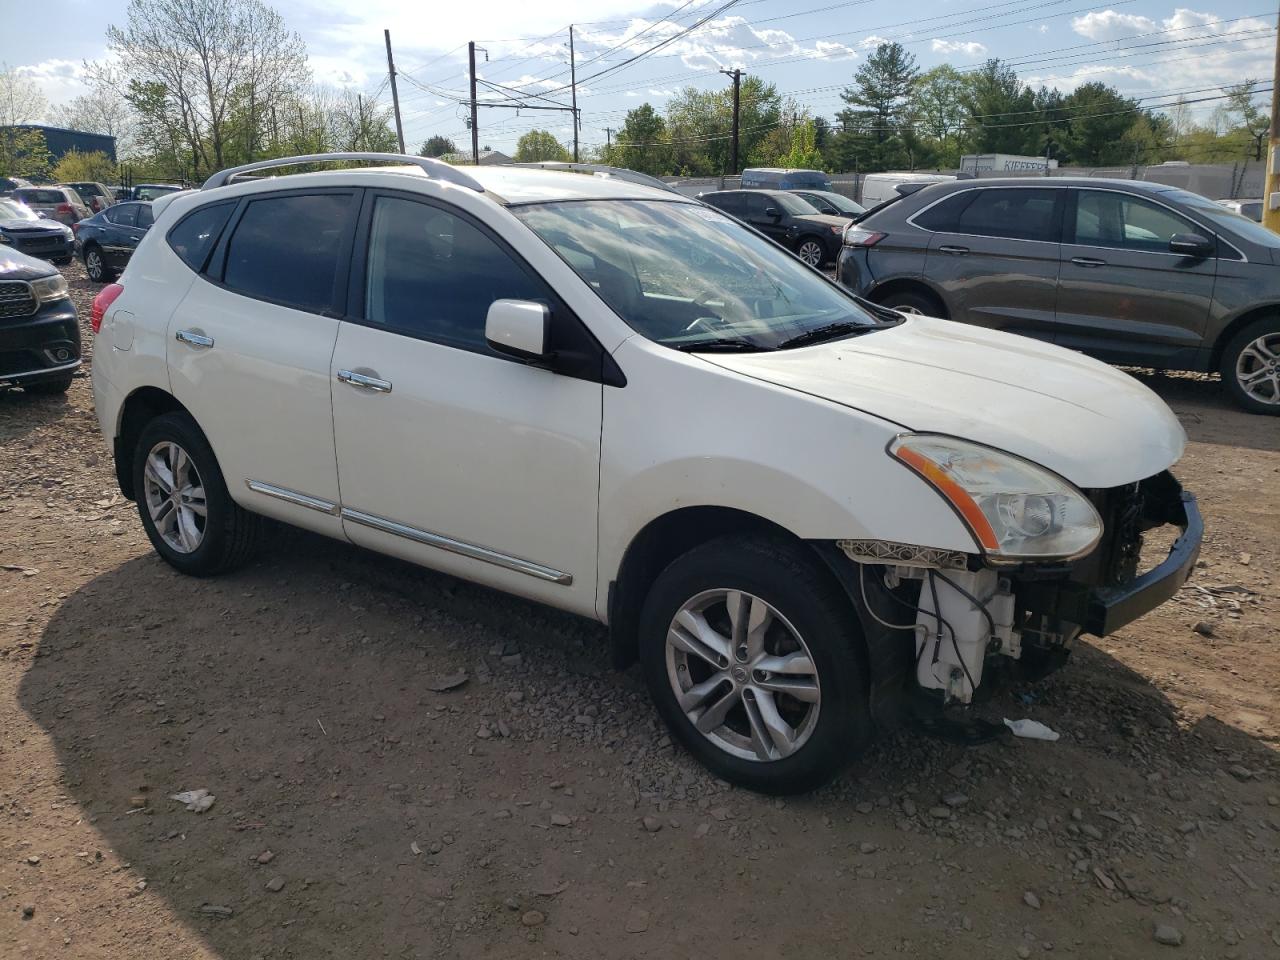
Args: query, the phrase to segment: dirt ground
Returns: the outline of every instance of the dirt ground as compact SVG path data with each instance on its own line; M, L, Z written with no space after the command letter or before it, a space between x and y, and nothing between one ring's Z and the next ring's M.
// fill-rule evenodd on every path
M1080 644L1067 668L1038 686L1012 690L990 706L994 715L1035 717L1063 734L1058 743L1009 740L969 750L901 732L866 754L838 783L812 796L780 802L714 781L666 740L636 673L611 671L601 627L311 535L281 530L257 563L221 580L184 579L151 552L132 505L119 495L83 376L64 399L0 395L0 957L150 958L719 957L1034 957L1049 951L1093 957L1280 957L1280 459L1280 421L1239 414L1208 378L1145 378L1176 410L1193 440L1178 474L1199 495L1208 526L1200 570L1174 601L1112 637ZM169 795L203 787L217 798L207 813L189 812ZM68 269L87 324L90 288L76 268ZM431 688L465 670L466 684L438 693Z

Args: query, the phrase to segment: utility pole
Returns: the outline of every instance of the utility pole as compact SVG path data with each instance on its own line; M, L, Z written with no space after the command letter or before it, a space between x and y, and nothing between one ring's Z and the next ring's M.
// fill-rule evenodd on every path
M611 150L611 139L613 131L612 128L606 128L607 146L607 150Z
M475 55L476 51L475 41L470 41L468 45L470 70L470 122L472 145L473 163L479 166L479 148L477 118L477 88Z
M574 49L574 27L571 23L569 27L569 42L571 77L571 100L574 132L573 141L573 162L579 162L579 119L576 96L576 67Z
M1263 225L1274 232L1280 232L1280 180L1280 18L1278 18L1269 135L1269 146L1266 175L1264 187Z
M396 78L396 72L394 67L389 29L384 29L385 40L391 92L392 93L395 122L398 142L401 154L406 154L406 150L401 118Z
M739 165L739 125L740 103L740 90L741 70L736 67L733 71L721 70L719 72L733 79L733 103L731 175L737 175L741 173Z

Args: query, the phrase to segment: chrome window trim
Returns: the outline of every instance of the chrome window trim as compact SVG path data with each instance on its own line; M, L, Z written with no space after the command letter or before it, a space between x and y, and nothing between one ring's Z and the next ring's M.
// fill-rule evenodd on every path
M79 368L82 364L82 360L78 359L68 363L52 367L41 368L17 373L0 375L0 384L9 383L26 377L63 372Z
M251 479L246 479L245 484L247 488L254 492L295 505L300 506L333 516L337 516L339 512L338 504L289 489Z
M501 553L489 548L453 539L350 508L343 507L340 512L343 519L383 532L472 559L488 563L542 580L563 585L572 585L573 577L569 574L537 563Z

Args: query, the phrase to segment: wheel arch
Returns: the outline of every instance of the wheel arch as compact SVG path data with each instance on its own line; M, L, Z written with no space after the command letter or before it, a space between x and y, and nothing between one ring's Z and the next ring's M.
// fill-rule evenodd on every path
M917 278L900 277L885 280L873 287L868 293L868 298L878 303L882 302L882 299L899 292L909 292L921 294L933 301L937 306L939 311L937 316L944 319L950 319L950 313L943 298L927 281Z
M1256 321L1270 317L1280 319L1280 303L1272 303L1252 308L1234 318L1218 335L1213 345L1209 363L1209 370L1215 372L1220 370L1226 345L1243 329Z
M133 391L121 406L113 446L117 482L123 495L130 500L136 499L131 469L133 452L139 436L148 422L161 415L171 412L190 413L183 404L165 390L152 386L145 386Z

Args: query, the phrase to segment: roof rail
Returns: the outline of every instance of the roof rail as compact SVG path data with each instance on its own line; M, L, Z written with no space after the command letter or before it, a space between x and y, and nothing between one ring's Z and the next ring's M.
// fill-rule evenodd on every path
M294 156L258 161L219 171L208 178L200 189L210 189L225 185L237 176L255 171L311 163L354 161L376 161L386 163L403 163L417 165L431 178L459 185L480 192L484 192L483 186L469 175L442 161L430 158L397 154L373 152L335 152L329 153Z
M669 184L656 177L632 170L602 164L559 161L545 161L507 164L505 166L537 168L573 172L588 173L607 178L611 178L664 190L670 192L678 192Z

